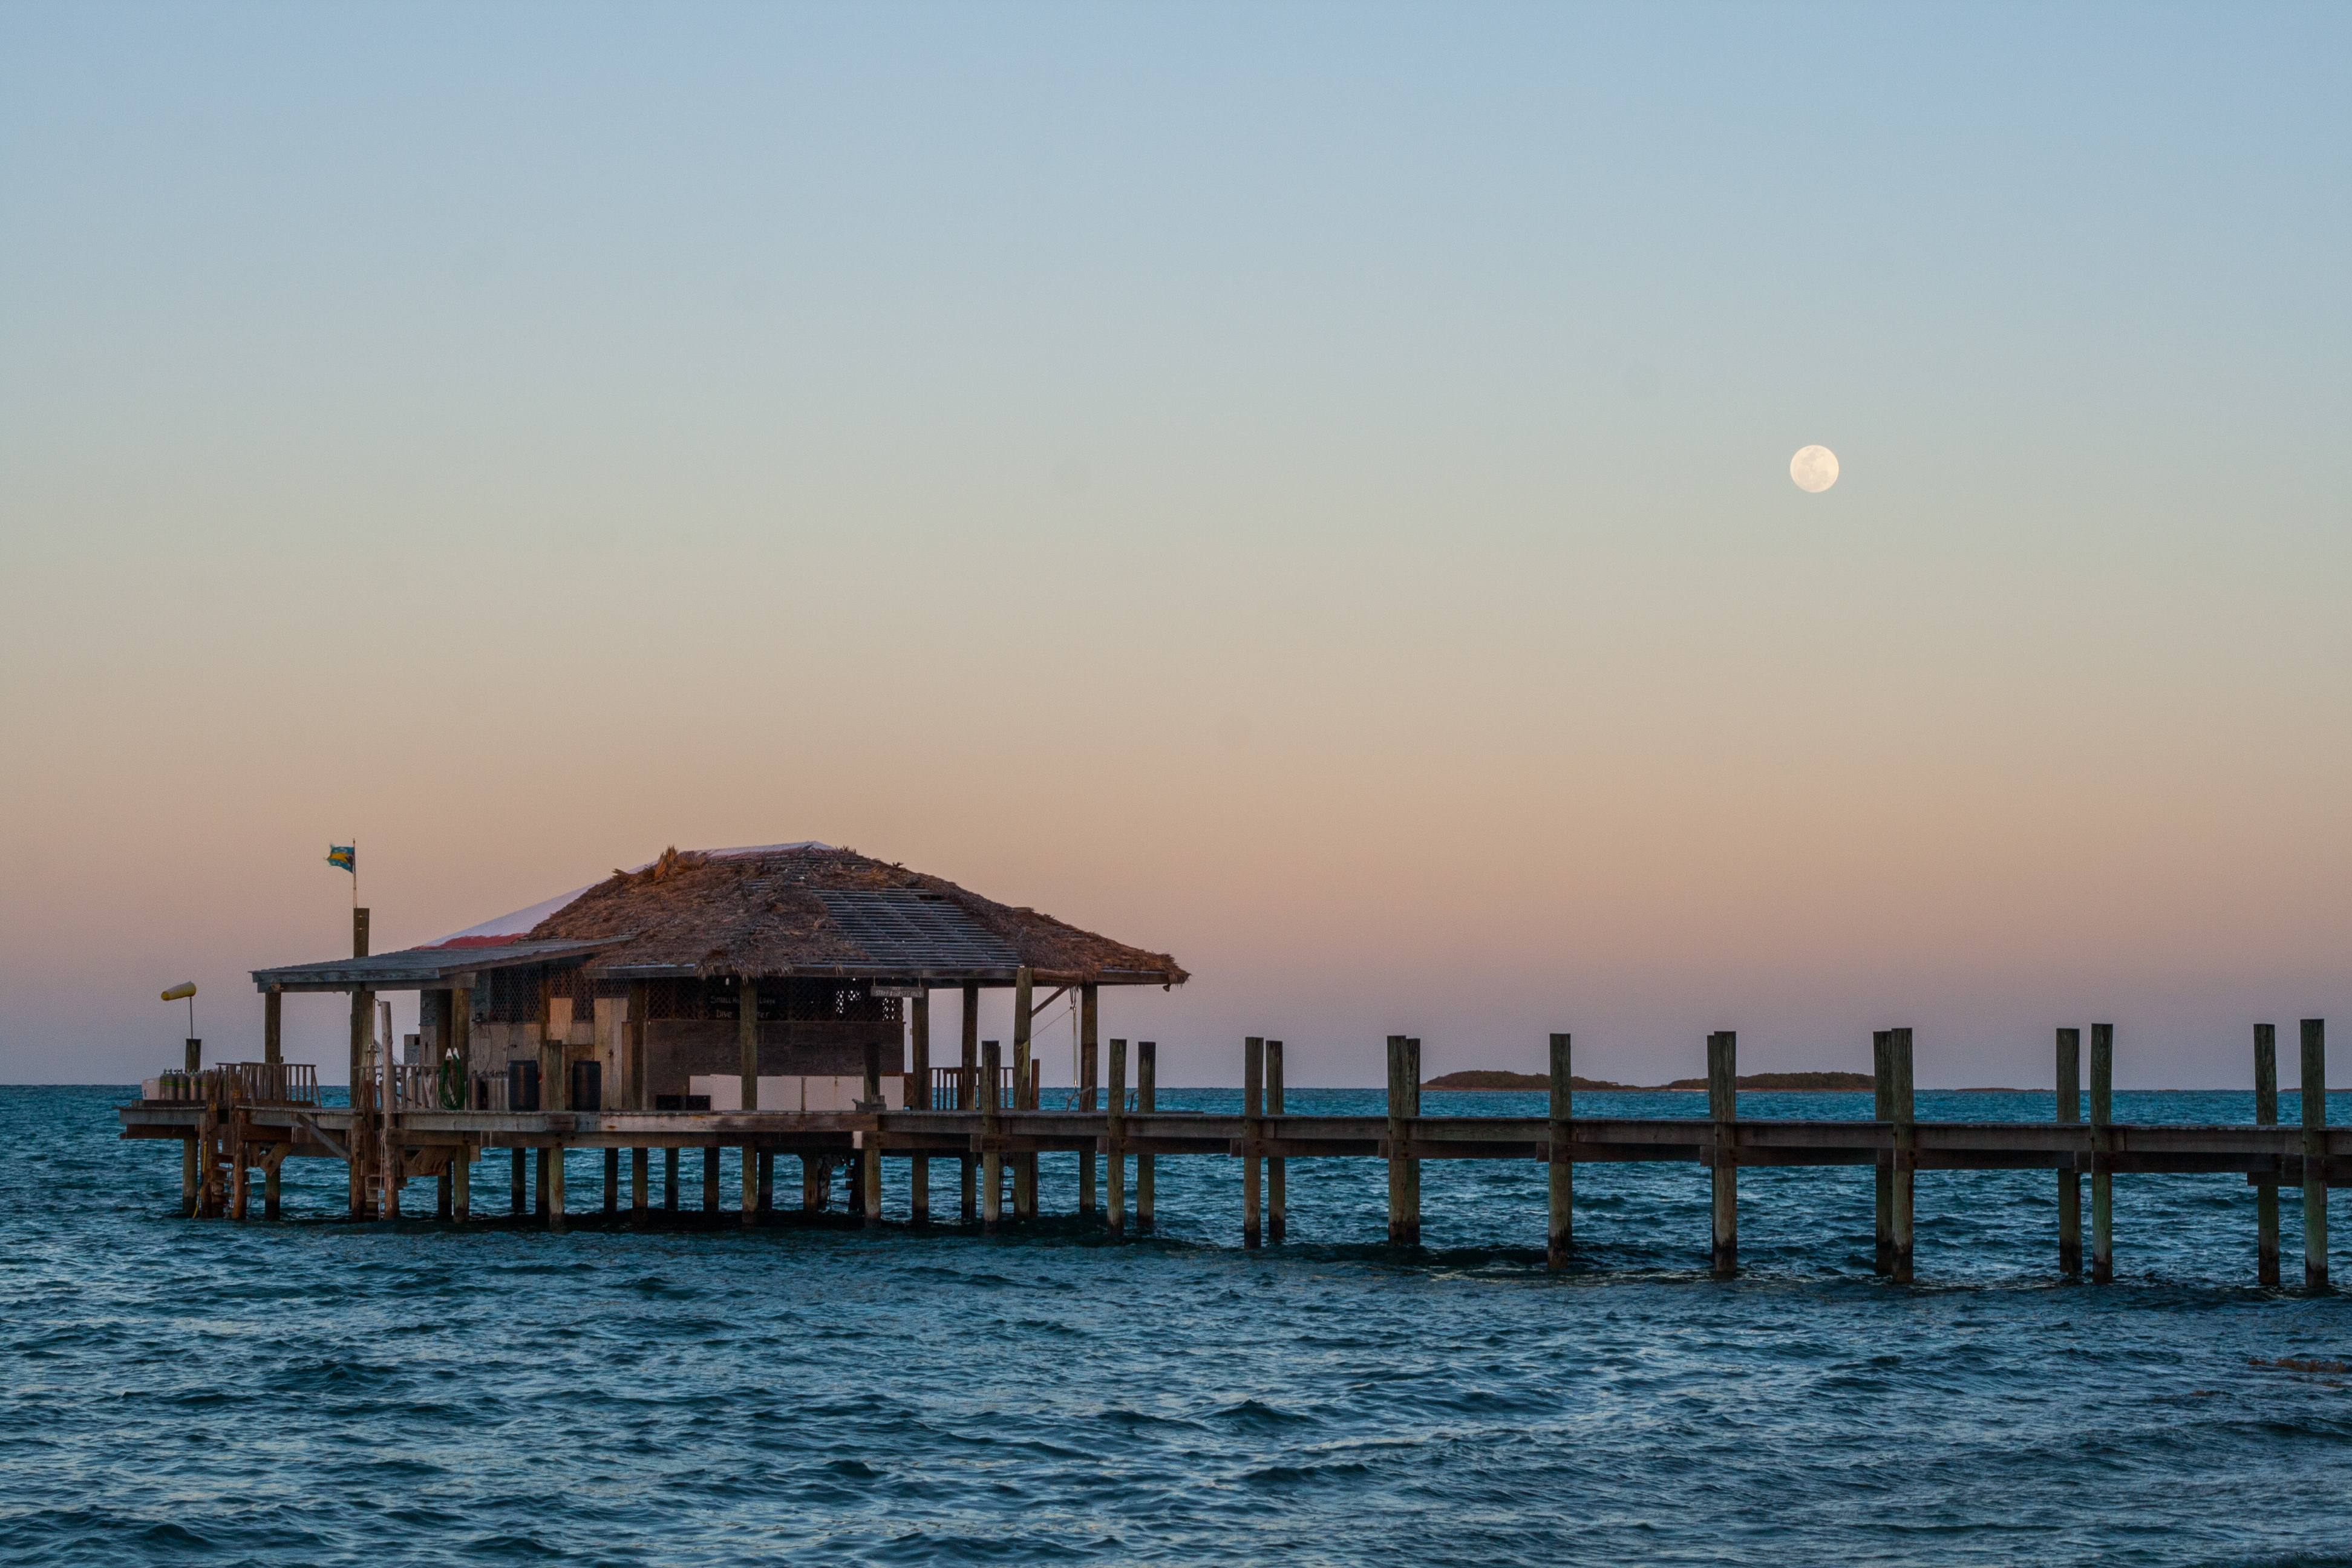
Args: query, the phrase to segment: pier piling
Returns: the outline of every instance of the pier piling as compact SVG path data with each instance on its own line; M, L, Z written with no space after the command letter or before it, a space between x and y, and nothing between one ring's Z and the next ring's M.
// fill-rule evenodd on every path
M452 1173L452 1221L461 1226L470 1221L470 1169L478 1149L468 1144L458 1149L453 1157ZM266 1215L272 1218L278 1217L278 1182L280 1159L274 1156L268 1166L265 1191ZM283 1146L273 1154L282 1157Z
M981 1108L982 1131L981 1222L983 1234L993 1234L998 1226L1002 1199L1002 1096L998 1088L1001 1057L1000 1043L992 1040L981 1043Z
M2083 1258L2080 1173L2071 1162L2056 1173L2058 1207L2059 1260L2061 1274L2069 1279L2080 1279ZM2058 1123L2073 1125L2082 1122L2079 1027L2062 1027L2055 1032L2055 1096L2053 1118Z
M758 1110L758 1022L759 1002L757 982L747 977L738 983L737 1000L740 1070L740 1107L748 1112ZM758 1171L753 1147L747 1142L742 1146L740 1219L747 1228L757 1224L759 1212Z
M1913 1032L1908 1026L1890 1029L1888 1044L1891 1089L1891 1119L1894 1124L1894 1155L1890 1199L1891 1279L1899 1284L1913 1283L1914 1217L1914 1189L1916 1166L1916 1135L1915 1115Z
M929 1052L929 1000L927 989L908 999L909 1072L907 1080L910 1089L904 1100L908 1110L929 1110L932 1105L931 1076ZM909 1158L909 1221L916 1226L928 1226L929 1218L929 1156L918 1151Z
M2099 1285L2113 1281L2112 1226L2112 1092L2114 1031L2112 1024L2092 1024L2090 1107L2092 1135L2092 1282Z
M1736 1093L1736 1033L1720 1030L1708 1037L1707 1076L1711 1128L1712 1268L1719 1276L1729 1276L1737 1271L1738 1237Z
M1242 1157L1243 1247L1251 1250L1262 1246L1261 1220L1260 1141L1258 1122L1263 1111L1264 1071L1264 1039L1257 1037L1245 1037L1241 1150Z
M621 1177L621 1152L617 1147L604 1150L603 1212L608 1226L618 1217Z
M1155 1155L1140 1152L1136 1157L1136 1228L1139 1234L1150 1234L1154 1228ZM1139 1114L1150 1114L1156 1110L1156 1041L1137 1042L1137 1110Z
M1285 1239L1286 1202L1286 1157L1280 1155L1270 1155L1265 1158L1266 1202L1266 1238L1278 1245ZM1261 1131L1277 1140L1281 1137L1279 1120L1285 1115L1284 1046L1278 1038L1265 1041L1265 1116L1275 1120L1275 1125Z
M1098 1084L1098 1038L1099 996L1097 984L1087 982L1079 986L1079 1100L1082 1111L1090 1115L1097 1110ZM1097 1209L1096 1150L1088 1148L1078 1151L1078 1205L1081 1219L1091 1219Z
M2253 1026L2255 1121L2258 1126L2276 1126L2279 1110L2274 1025L2259 1022ZM2275 1289L2281 1282L2278 1189L2274 1182L2256 1185L2258 1284Z
M664 1149L664 1178L663 1208L666 1215L675 1215L678 1208L680 1149L673 1145Z
M1420 1240L1419 1164L1411 1152L1415 1122L1420 1113L1420 1041L1416 1038L1392 1035L1388 1041L1388 1110L1389 1240L1391 1245L1417 1246Z
M1570 1157L1573 1108L1570 1034L1552 1033L1549 1040L1548 1216L1547 1268L1554 1272L1565 1269L1573 1237L1573 1164Z
M720 1150L717 1143L703 1146L702 1208L705 1214L715 1216L719 1213L720 1164Z
M1891 1148L1881 1154L1874 1167L1874 1272L1891 1278L1894 1268L1893 1221L1893 1153ZM1892 1031L1880 1029L1873 1033L1874 1121L1891 1125L1894 1120L1894 1087L1892 1059Z
M566 1149L560 1143L542 1152L547 1186L547 1228L559 1234L565 1229L566 1209L565 1180L566 1169Z
M650 1150L640 1146L632 1149L630 1173L632 1224L642 1228L648 1221L650 1209Z
M2326 1188L2326 1093L2323 1019L2308 1018L2301 1021L2300 1094L2303 1129L2303 1201L2305 1289L2312 1291L2328 1290Z
M1107 1159L1107 1223L1109 1236L1116 1240L1124 1233L1126 1194L1125 1114L1127 1064L1127 1041L1117 1037L1108 1042L1108 1069L1105 1149Z

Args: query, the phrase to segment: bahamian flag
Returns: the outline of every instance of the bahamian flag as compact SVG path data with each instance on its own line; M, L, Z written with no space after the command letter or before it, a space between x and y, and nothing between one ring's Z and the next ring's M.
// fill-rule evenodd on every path
M329 864L356 875L355 859L355 846L336 846L331 845L327 859Z

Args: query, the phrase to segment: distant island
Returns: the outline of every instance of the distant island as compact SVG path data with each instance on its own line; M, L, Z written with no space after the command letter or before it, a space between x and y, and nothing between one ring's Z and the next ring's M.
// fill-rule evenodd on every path
M1735 1080L1738 1089L1751 1090L1868 1092L1875 1087L1869 1074L1839 1071L1743 1074ZM1550 1085L1548 1076L1496 1069L1469 1069L1446 1074L1423 1083L1423 1089L1546 1091ZM1685 1079L1656 1086L1643 1086L1571 1077L1571 1090L1602 1092L1645 1092L1705 1090L1708 1085L1704 1078Z

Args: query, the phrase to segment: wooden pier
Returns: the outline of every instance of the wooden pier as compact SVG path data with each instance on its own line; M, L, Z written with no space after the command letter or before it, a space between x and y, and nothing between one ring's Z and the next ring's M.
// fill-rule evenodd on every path
M742 1225L771 1216L775 1156L800 1156L804 1212L824 1207L834 1166L856 1170L851 1190L866 1226L881 1225L886 1163L908 1161L915 1223L927 1224L929 1162L952 1158L963 1166L961 1218L989 1231L1035 1218L1038 1156L1076 1155L1082 1214L1102 1191L1108 1235L1139 1232L1153 1228L1154 1161L1173 1155L1237 1159L1238 1237L1247 1248L1286 1238L1286 1163L1298 1159L1371 1159L1386 1165L1389 1242L1405 1247L1420 1241L1422 1162L1468 1159L1532 1161L1549 1166L1548 1261L1561 1269L1573 1253L1573 1171L1576 1164L1680 1161L1706 1170L1711 1192L1710 1265L1722 1275L1738 1269L1738 1173L1742 1167L1854 1165L1874 1170L1879 1271L1899 1283L1914 1278L1913 1196L1916 1173L2044 1169L2057 1183L2056 1263L2069 1276L2081 1271L2080 1177L2091 1177L2091 1280L2114 1274L2113 1179L2146 1173L2233 1175L2259 1187L2259 1282L2278 1284L2277 1187L2302 1189L2305 1288L2327 1288L2326 1187L2352 1184L2352 1131L2326 1125L2324 1023L2301 1023L2301 1123L2279 1126L2273 1029L2254 1028L2257 1122L2246 1125L2138 1125L2112 1120L2113 1027L2092 1025L2087 1119L2081 1098L2079 1030L2055 1033L2056 1116L2049 1121L1923 1122L1915 1117L1912 1031L1896 1027L1874 1036L1876 1098L1874 1121L1752 1119L1738 1115L1735 1035L1709 1037L1707 1115L1685 1119L1578 1115L1568 1034L1550 1037L1549 1114L1539 1117L1423 1115L1419 1039L1390 1037L1385 1116L1298 1116L1285 1110L1281 1041L1244 1041L1243 1106L1233 1114L1158 1109L1154 1045L1140 1043L1130 1090L1127 1041L1108 1040L1105 1101L1097 1109L1092 1041L1074 1108L1041 1109L1025 1037L1008 1072L997 1041L967 1042L967 1067L908 1073L907 1110L887 1110L872 1052L857 1109L845 1111L498 1110L431 1109L363 1084L359 1107L320 1106L306 1068L241 1063L174 1078L166 1095L121 1108L124 1138L182 1142L185 1213L247 1219L257 1173L267 1216L279 1214L278 1173L285 1158L340 1159L353 1170L353 1213L402 1214L407 1183L434 1181L436 1215L457 1225L474 1217L469 1170L493 1150L511 1152L510 1214L560 1230L565 1223L562 1149L604 1150L603 1215L619 1220L625 1150L630 1221L678 1213L681 1151L701 1150L698 1209L719 1215L719 1150L743 1152ZM526 1167L535 1157L537 1201L526 1214ZM662 1152L659 1200L650 1191L653 1151Z

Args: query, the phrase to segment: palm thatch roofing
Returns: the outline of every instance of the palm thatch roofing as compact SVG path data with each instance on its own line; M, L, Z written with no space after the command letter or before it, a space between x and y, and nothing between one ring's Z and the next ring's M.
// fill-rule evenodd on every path
M707 851L669 850L643 867L422 948L253 972L257 988L268 990L413 989L468 983L460 975L538 963L576 967L597 978L839 976L928 984L1008 984L1025 965L1039 983L1174 985L1190 976L1169 954L1130 947L1026 908L1001 905L946 880L831 846L807 843Z

